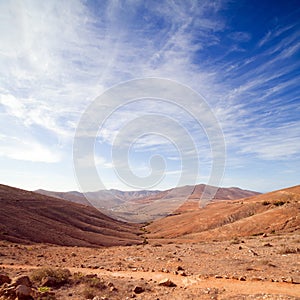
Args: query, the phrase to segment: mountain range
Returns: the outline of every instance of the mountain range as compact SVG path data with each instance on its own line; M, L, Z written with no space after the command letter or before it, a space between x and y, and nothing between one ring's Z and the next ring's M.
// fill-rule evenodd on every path
M149 190L135 191L122 191L114 189L108 190L102 190L94 192L82 193L76 191L64 192L57 192L42 190L36 190L35 192L45 195L71 201L77 203L93 206L107 215L120 220L139 223L151 221L171 214L188 199L200 200L205 190L211 188L216 189L216 193L213 198L213 201L222 200L230 200L248 197L260 194L256 192L245 190L236 187L224 188L218 188L207 186L203 184L179 187L163 191L153 191Z

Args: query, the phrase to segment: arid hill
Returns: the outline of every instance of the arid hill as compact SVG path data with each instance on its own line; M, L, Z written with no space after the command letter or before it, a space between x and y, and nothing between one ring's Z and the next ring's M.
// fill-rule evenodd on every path
M28 243L32 242L41 243L46 243L71 246L105 246L133 244L141 243L141 238L137 235L140 231L138 225L121 222L113 219L103 214L91 206L86 206L55 198L3 185L0 185L0 239L15 242Z
M199 185L178 187L164 191L130 191L108 190L103 190L96 192L92 192L86 193L88 201L83 194L78 192L56 192L41 190L35 191L39 193L71 201L88 205L92 205L107 215L113 218L129 222L134 222L141 223L150 221L170 215L188 199L200 199L205 189L208 191L212 190L216 192L212 200L230 200L248 197L260 194L256 192L245 190L236 187L226 188L217 188L202 184Z
M238 200L212 202L203 208L200 208L198 201L189 200L172 215L160 220L155 221L146 228L150 232L147 238L158 239L173 239L194 242L208 240L226 240L241 236L260 235L266 233L289 233L300 229L300 186L293 187L269 193Z

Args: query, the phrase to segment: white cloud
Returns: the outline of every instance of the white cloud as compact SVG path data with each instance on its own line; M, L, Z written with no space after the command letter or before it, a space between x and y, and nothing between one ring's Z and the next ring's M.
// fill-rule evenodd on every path
M12 159L27 161L36 162L55 163L61 161L61 153L57 152L53 149L48 148L34 140L30 140L11 137L2 135L1 140L4 142L0 144L0 156L3 156Z
M285 63L299 51L298 33L287 34L295 25L287 26L270 31L258 42L255 52L247 51L243 52L239 61L228 59L229 55L241 50L241 44L254 38L249 32L235 31L228 34L233 46L220 56L203 59L201 55L208 47L217 46L221 43L219 34L229 30L224 16L218 13L224 8L224 1L179 1L151 2L133 1L127 3L118 1L98 2L97 14L89 6L90 2L76 1L63 2L1 1L0 6L0 107L3 120L1 124L1 154L11 158L49 162L59 161L63 155L70 156L71 141L80 117L89 103L106 89L125 80L147 76L171 78L191 87L204 95L223 127L230 155L244 157L248 155L262 159L284 159L298 154L299 127L288 121L290 111L296 111L295 95L290 96L289 91L297 85L298 76L293 79L284 77L298 69L299 63ZM129 122L148 113L173 116L177 123L197 134L192 122L171 105L158 105L153 102L123 109L120 113L108 120L101 133L102 140L112 144L120 132L125 134L118 141L120 145L125 147L131 144L140 128L151 130L151 126L141 119L125 133L121 130ZM175 148L170 149L170 141L152 137L139 140L137 147L140 151L158 149L168 152L168 157L175 157L177 153ZM192 155L193 151L187 141L188 137L180 133L176 127L161 121L159 133L165 130L177 145L188 145L181 153ZM197 146L205 162L210 154L202 131ZM95 156L96 164L104 168L111 168L112 164L103 158ZM190 107L192 112L201 113L201 105ZM86 134L94 134L97 128L87 128ZM202 117L204 124L209 117L204 110ZM98 117L96 111L91 123L95 125ZM58 147L55 143L60 143L62 153L58 153ZM89 160L82 158L82 164L89 164ZM275 122L278 117L283 125ZM195 52L200 60L195 61ZM146 12L140 15L141 9ZM157 24L163 24L160 29Z

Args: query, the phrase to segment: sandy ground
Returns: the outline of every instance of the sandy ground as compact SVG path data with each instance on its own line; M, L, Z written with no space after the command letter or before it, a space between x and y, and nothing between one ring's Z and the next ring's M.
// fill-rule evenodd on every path
M0 272L8 274L11 278L22 274L31 275L33 270L45 267L58 268L66 268L71 271L72 277L68 283L59 288L52 288L57 299L92 299L97 295L101 299L248 299L300 299L300 236L298 232L281 235L255 236L219 242L177 244L176 241L152 240L146 245L104 248L64 247L41 244L37 245L22 245L5 242L0 242ZM82 282L75 282L76 274L86 275L93 274L103 281L103 288L92 288L91 295L87 296L86 290L87 286ZM159 282L165 278L170 279L177 287L160 286ZM141 287L142 293L135 293L135 287Z

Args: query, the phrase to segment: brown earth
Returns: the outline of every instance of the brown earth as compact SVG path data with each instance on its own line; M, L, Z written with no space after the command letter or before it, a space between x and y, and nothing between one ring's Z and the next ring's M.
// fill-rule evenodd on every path
M29 243L27 242L46 243L73 246L105 246L135 244L143 242L139 236L139 225L126 223L115 220L103 214L91 206L86 206L55 198L45 196L36 193L10 187L4 185L0 185L0 239L14 242Z
M176 242L192 242L212 240L227 240L234 237L259 235L265 233L287 233L292 232L300 228L300 186L294 187L252 197L243 199L227 201L217 201L209 204L203 208L199 207L199 202L190 200L185 203L174 214L163 219L156 220L146 228L150 233L147 238L162 240L176 238Z
M144 238L144 244L127 246L95 247L95 242L91 243L92 247L51 245L44 242L39 244L22 244L4 240L16 233L25 235L20 241L27 241L27 232L18 228L21 226L36 233L35 226L44 221L39 217L54 219L64 226L61 216L66 213L66 224L73 226L76 232L83 219L88 229L93 218L104 220L103 215L98 212L77 204L68 211L63 200L51 198L44 199L24 191L1 186L1 201L6 209L0 210L1 223L7 224L6 230L10 227L11 235L2 235L0 243L0 274L6 274L11 278L21 275L30 275L32 282L31 290L40 294L33 299L134 299L235 299L300 299L300 231L299 216L300 186L244 199L229 201L218 201L211 203L204 208L199 208L199 202L191 199L177 210L176 214L152 223L139 229L135 226L115 221L127 238L130 230L134 231L132 241L138 241L138 236ZM67 268L71 274L64 284L48 286L56 277L36 279L36 272L41 275L46 268L58 273ZM49 222L47 230L38 234L46 236L59 229L54 222ZM83 231L81 227L83 241L89 241L90 230ZM11 288L5 283L0 290L0 295ZM13 228L14 222L19 222L14 214L24 221L30 216L27 223L23 221ZM160 280L168 279L167 283L174 286L159 285ZM100 231L104 229L92 222L92 228ZM69 223L70 215L77 222ZM6 215L13 221L7 222ZM37 221L33 219L34 213ZM64 234L65 230L58 233ZM38 209L34 210L36 204Z
M35 269L52 268L69 269L72 275L67 283L59 287L50 287L49 291L54 292L56 299L152 299L246 299L300 299L300 263L299 232L284 234L271 234L265 237L259 236L225 241L178 244L173 240L174 244L159 244L153 241L146 245L102 248L69 247L45 245L24 245L0 242L0 273L7 274L12 278L18 275L32 275ZM177 287L160 286L159 282L166 278L172 281ZM34 280L33 287L41 289L42 283ZM87 274L94 274L98 279L85 278ZM135 293L136 287L141 287L142 293Z
M103 190L84 194L77 192L56 192L41 190L37 190L36 192L46 195L72 201L78 203L92 205L107 215L116 219L132 222L141 223L150 221L170 215L187 200L190 199L199 200L205 192L209 194L214 193L211 197L215 200L228 200L244 198L260 194L256 192L245 190L236 187L226 188L218 188L202 184L192 186L187 186L179 187L163 191L130 191L108 190Z

